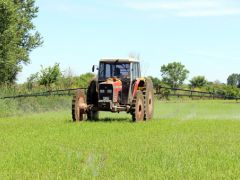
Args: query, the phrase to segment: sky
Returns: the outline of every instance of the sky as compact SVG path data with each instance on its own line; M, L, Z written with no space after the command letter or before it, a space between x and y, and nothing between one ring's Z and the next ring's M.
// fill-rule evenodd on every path
M106 57L127 57L131 54L135 54L140 56L142 71L142 75L161 77L160 68L162 65L176 61L183 63L190 72L188 80L197 75L203 75L210 81L220 80L225 83L228 76L233 73L240 73L240 0L106 0L102 1L98 0L36 0L36 4L39 8L38 16L34 21L36 28L42 35L44 42L42 46L34 50L30 55L31 63L23 66L23 70L18 77L18 82L24 82L30 74L37 72L43 67L52 66L55 62L60 63L61 70L66 70L70 68L75 75L79 75L83 73L90 72L92 65L98 64L99 59Z

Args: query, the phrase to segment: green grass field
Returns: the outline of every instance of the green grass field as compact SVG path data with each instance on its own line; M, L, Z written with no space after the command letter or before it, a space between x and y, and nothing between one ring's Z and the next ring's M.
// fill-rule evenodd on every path
M102 113L100 122L71 123L71 118L70 111L50 112L38 114L28 114L5 118L0 118L0 179L240 179L240 104L228 101L190 101L188 102L156 102L154 120L146 123L132 123L130 115L122 114L114 114Z

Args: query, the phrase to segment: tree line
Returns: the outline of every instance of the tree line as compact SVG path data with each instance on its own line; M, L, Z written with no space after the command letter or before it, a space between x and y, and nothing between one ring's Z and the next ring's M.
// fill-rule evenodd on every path
M182 88L196 90L205 91L211 93L215 93L223 96L236 97L240 97L240 74L232 73L234 74L229 75L229 76L227 80L227 84L221 82L217 80L214 82L210 82L207 80L205 76L201 76L201 75L193 77L194 78L190 79L188 84L184 84L186 81L190 72L185 66L179 62L174 62L166 65L163 65L160 69L161 74L161 78L153 77L150 76L153 82L155 88L157 88L160 86L164 86L172 88ZM166 94L170 92L165 92Z
M179 88L196 90L209 92L210 93L215 93L223 96L240 97L240 90L239 85L240 79L240 75L236 74L233 74L228 77L227 84L221 83L220 81L210 82L203 76L196 76L189 80L189 84L186 84L186 81L190 72L185 66L179 62L175 62L164 65L160 68L161 76L160 78L156 77L148 76L152 79L155 90L160 86L168 87L173 88ZM21 92L25 91L29 92L34 91L47 90L62 89L83 87L87 87L89 83L96 76L91 73L87 73L80 75L75 75L70 68L64 71L60 69L59 63L55 63L53 66L45 67L41 66L41 71L32 74L28 77L26 82L20 85L14 85L15 89L20 89ZM163 94L167 94L170 92L163 89Z

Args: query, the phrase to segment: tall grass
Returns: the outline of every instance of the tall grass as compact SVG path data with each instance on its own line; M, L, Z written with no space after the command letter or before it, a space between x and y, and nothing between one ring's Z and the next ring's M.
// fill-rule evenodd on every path
M58 111L68 109L70 109L71 105L71 97L69 96L49 96L47 97L31 97L27 98L5 99L0 99L0 117L12 116L21 115L27 113L45 112L48 111ZM47 91L46 87L40 86L36 88L31 90L25 87L27 86L23 85L9 86L5 85L7 86L1 86L0 89L0 97L10 96L14 96L22 94L29 94L42 92Z
M0 100L0 117L12 116L21 115L28 113L32 114L33 113L37 113L51 111L57 111L66 110L71 108L71 97L69 96L50 96L48 97L37 97L25 98L21 98L6 100Z
M71 123L71 110L33 114L16 117L0 118L0 179L238 179L240 176L240 117L238 117L240 105L234 102L224 101L203 101L175 102L162 102L156 101L154 120L147 123L131 123L131 116L124 113L117 114L105 113L101 113L101 120L97 122Z

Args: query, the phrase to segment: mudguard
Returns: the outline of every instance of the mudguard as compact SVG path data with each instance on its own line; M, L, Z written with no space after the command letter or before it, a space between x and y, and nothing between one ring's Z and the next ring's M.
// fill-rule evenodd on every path
M146 79L144 78L137 78L133 86L133 90L132 97L133 99L135 97L138 90L143 90Z

